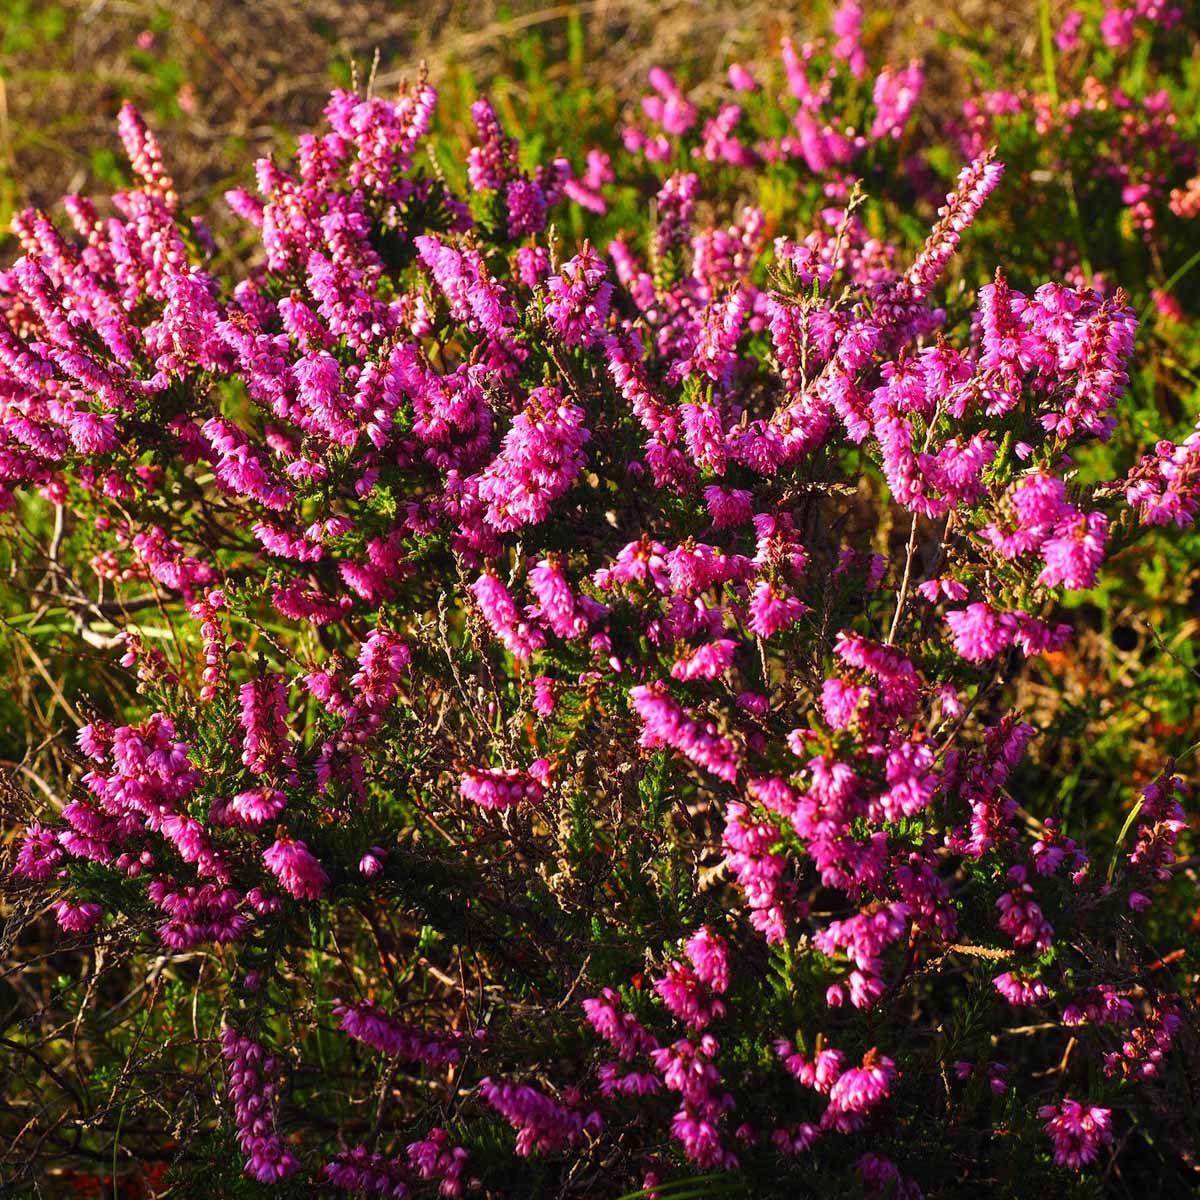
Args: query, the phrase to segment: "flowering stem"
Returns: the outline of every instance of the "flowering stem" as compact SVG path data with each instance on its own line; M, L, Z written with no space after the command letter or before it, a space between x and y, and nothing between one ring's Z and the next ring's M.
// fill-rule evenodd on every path
M1144 796L1138 799L1125 821L1116 841L1112 858L1110 862L1106 876L1106 883L1111 883L1120 849L1126 836L1142 809L1144 802Z
M900 590L898 594L896 607L889 632L885 640L885 644L894 644L901 617L906 603L911 574L912 563L914 557L918 516L914 513L912 519L906 554L905 568Z

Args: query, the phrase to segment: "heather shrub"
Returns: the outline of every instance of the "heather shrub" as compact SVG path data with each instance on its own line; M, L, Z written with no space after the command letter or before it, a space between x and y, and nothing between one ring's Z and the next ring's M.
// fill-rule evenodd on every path
M133 179L106 214L82 196L63 201L68 227L32 210L13 221L23 253L0 273L0 486L11 528L54 530L40 590L91 653L117 658L128 684L79 714L70 796L26 800L6 883L19 952L35 958L37 918L51 918L62 963L91 962L79 981L42 974L6 1044L44 1109L30 1128L65 1161L111 1160L112 1176L188 1195L568 1196L1097 1194L1120 1187L1181 1195L1193 1186L1195 1044L1187 781L1194 776L1194 656L1171 648L1126 690L1140 707L1114 714L1100 678L1073 691L1067 668L1087 661L1088 607L1139 603L1178 626L1189 596L1153 574L1193 559L1200 451L1188 394L1138 357L1139 319L1155 290L1155 343L1194 348L1177 223L1188 221L1194 148L1168 100L1067 101L1056 78L1092 35L1071 16L1047 65L1050 105L1031 90L919 129L922 65L869 63L856 6L842 6L824 39L783 44L778 70L734 64L725 101L705 110L664 69L622 131L567 158L513 137L486 98L471 104L471 145L455 162L424 76L389 97L335 91L321 126L226 197L253 246L231 264L177 197L160 144L131 106L119 118ZM1025 185L1060 153L1045 235L1013 240L1013 170ZM1182 38L1172 14L1111 7L1092 16L1111 73L1144 20Z

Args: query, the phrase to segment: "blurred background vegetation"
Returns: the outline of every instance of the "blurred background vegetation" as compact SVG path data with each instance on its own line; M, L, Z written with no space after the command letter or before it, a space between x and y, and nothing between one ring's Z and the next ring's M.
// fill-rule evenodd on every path
M580 0L576 3L497 3L493 0L188 0L168 5L134 0L5 0L0 32L0 225L17 209L30 204L49 206L64 192L108 191L122 182L112 125L122 99L133 99L160 134L183 199L204 206L248 175L256 158L316 121L332 86L348 86L355 71L364 82L377 63L376 87L393 85L425 62L443 97L441 120L447 131L466 119L466 104L478 90L495 91L506 116L544 128L547 110L556 110L567 86L577 95L584 124L556 124L568 140L612 125L616 109L642 89L649 67L661 63L703 94L721 85L724 66L733 59L751 63L775 57L783 34L802 38L819 32L826 6L792 0ZM1001 5L972 0L945 7L920 0L867 13L867 44L896 58L941 51L943 60L967 48L1032 58L1037 52L1037 8L1030 0ZM935 55L930 92L951 105L964 74Z

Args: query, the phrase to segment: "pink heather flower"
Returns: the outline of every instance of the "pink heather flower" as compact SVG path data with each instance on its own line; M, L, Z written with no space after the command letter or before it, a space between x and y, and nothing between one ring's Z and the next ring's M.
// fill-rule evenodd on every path
M388 1196L403 1200L413 1194L413 1187L419 1180L438 1183L438 1196L457 1197L463 1195L465 1185L462 1177L470 1154L465 1148L450 1145L448 1132L436 1126L425 1139L408 1144L405 1157L389 1159L362 1146L339 1152L324 1168L324 1178L335 1188L344 1192Z
M909 295L914 299L924 299L943 272L953 256L963 233L974 221L985 201L998 184L1005 167L995 159L995 150L987 150L959 173L957 190L947 196L946 204L938 210L940 220L929 236L920 254L906 276Z
M659 223L654 240L654 255L657 260L663 260L674 250L680 248L687 238L697 195L699 191L699 177L692 173L677 172L670 177L659 191L657 199Z
M1063 1024L1071 1026L1108 1024L1122 1026L1132 1024L1135 1018L1136 1010L1131 1002L1109 985L1102 984L1085 989L1077 994L1063 1009L1062 1018Z
M821 1123L823 1128L833 1127L842 1132L852 1132L861 1127L864 1116L890 1095L892 1081L896 1075L896 1067L893 1061L871 1049L864 1057L862 1067L843 1070L829 1090L829 1104Z
M1018 946L1031 946L1040 952L1050 948L1053 936L1053 930L1033 896L1033 889L1026 881L1025 867L1015 866L1007 873L1018 885L1011 891L1003 894L995 901L1000 913L998 925Z
M261 1045L227 1027L221 1033L222 1054L226 1063L229 1098L233 1105L239 1145L247 1157L245 1171L261 1183L275 1183L291 1176L299 1169L299 1162L277 1134L276 1121L280 1090L278 1079L281 1065L274 1056L265 1056Z
M826 1095L840 1077L844 1069L846 1059L840 1051L830 1048L819 1051L811 1061L795 1050L793 1044L785 1039L779 1039L772 1043L772 1048L789 1072L805 1086Z
M376 629L361 643L357 657L357 668L349 680L354 696L351 712L346 714L352 722L376 718L394 703L399 682L411 659L411 653L407 645L387 629Z
M885 138L899 141L919 99L925 80L924 69L920 62L914 61L901 70L886 64L880 71L874 83L873 100L876 111L870 130L870 137L873 142Z
M484 97L471 104L471 116L477 131L477 143L468 153L468 173L472 189L497 189L517 172L517 143L505 135L490 102Z
M749 70L744 66L738 63L732 63L728 70L729 85L736 91L747 93L752 93L759 90L759 85Z
M1128 856L1128 862L1136 874L1146 880L1164 882L1171 877L1170 867L1176 858L1176 847L1179 836L1187 827L1187 817L1175 794L1183 790L1183 782L1178 776L1166 775L1141 789L1140 820L1135 830L1133 847Z
M533 707L538 714L543 717L548 717L552 715L556 706L554 681L549 676L537 676L532 681L533 693Z
M271 787L261 787L238 793L230 802L227 810L228 818L236 818L248 827L258 827L275 818L286 807L286 798L283 792Z
M105 722L97 722L81 726L75 739L81 751L96 762L103 762L111 752L114 729Z
M1172 324L1182 323L1186 318L1184 311L1177 298L1162 289L1152 289L1151 296L1156 311L1168 322Z
M737 1158L723 1148L721 1134L724 1115L735 1106L733 1097L722 1089L720 1073L712 1060L719 1049L716 1039L705 1033L695 1042L682 1038L671 1046L652 1051L651 1058L667 1087L681 1094L682 1103L672 1123L672 1134L681 1144L689 1160L705 1168L720 1164L727 1167L736 1165Z
M517 250L517 274L523 284L531 290L535 289L548 274L550 267L549 253L542 247L522 246ZM568 194L571 194L570 190L575 181L568 181Z
M1061 585L1071 590L1087 589L1094 584L1097 570L1104 557L1108 521L1105 514L1095 512L1063 520L1054 535L1042 544L1041 552L1046 564L1038 578L1039 582L1052 587Z
M550 1154L562 1151L583 1141L587 1133L597 1134L602 1127L602 1119L596 1111L586 1115L554 1100L530 1086L495 1081L486 1076L478 1085L479 1093L492 1108L507 1120L517 1132L515 1151L518 1156L527 1157L536 1150L539 1154Z
M169 887L165 881L157 879L150 883L148 893L168 919L159 926L159 935L164 944L176 951L186 950L206 942L229 944L240 940L247 923L245 915L237 911L243 898L235 889L207 883L201 886Z
M407 1151L410 1166L421 1179L427 1181L439 1181L438 1195L448 1197L460 1196L464 1190L461 1178L470 1153L466 1148L449 1145L449 1132L439 1127L433 1127L425 1139L408 1144Z
M1041 981L1018 972L1006 972L993 978L993 983L998 992L1012 1005L1032 1005L1043 1001L1049 997L1049 991Z
M822 712L829 725L836 730L848 729L855 719L861 704L872 695L871 689L865 686L851 684L841 677L832 677L825 680L822 686L821 702Z
M288 731L286 721L288 711L287 685L282 676L272 673L260 679L244 684L239 690L241 708L240 723L244 732L242 758L244 765L254 774L261 775L273 768L291 768L296 760L287 753Z
M877 973L881 956L887 947L905 935L909 929L909 911L903 903L892 903L873 912L866 911L845 919L833 921L814 935L813 944L824 954L831 957L841 950L862 970Z
M785 589L765 581L756 585L749 607L750 618L748 624L751 632L765 640L789 626L809 611L808 606L793 596Z
M458 1062L461 1056L460 1043L464 1039L462 1034L430 1031L396 1020L377 1006L364 1002L350 1005L339 1004L333 1009L334 1016L339 1017L341 1030L349 1036L370 1046L379 1052L405 1061L418 1061L430 1066L437 1066Z
M137 109L127 101L122 106L118 115L118 131L133 171L147 187L161 198L168 210L173 210L177 201L172 181L165 169L160 145L154 134L149 130Z
M648 80L658 95L643 97L642 106L646 116L661 125L668 134L678 136L686 132L696 122L696 108L688 102L672 77L662 67L654 66L648 72Z
M623 1060L630 1060L638 1054L648 1053L658 1048L658 1043L654 1038L631 1013L623 1011L620 995L610 988L604 988L599 997L585 999L582 1004L587 1020L597 1034L606 1040Z
M715 933L706 925L695 932L685 945L685 950L698 978L719 994L723 994L729 986L728 948L725 939Z
M1126 477L1125 499L1128 504L1139 510L1142 520L1151 525L1174 524L1181 528L1192 524L1200 504L1200 428L1196 428L1180 445L1164 440L1156 444L1153 454L1145 455Z
M653 987L669 1011L679 1020L696 1030L705 1029L713 1019L724 1017L725 1009L723 1002L710 995L708 989L691 967L676 960L669 964L665 976L654 980Z
M59 925L65 932L85 933L91 930L101 919L103 912L101 905L91 902L73 903L66 901L60 901L53 907Z
M857 79L862 78L866 71L866 59L861 46L862 18L862 9L858 0L843 0L831 14L830 24L831 32L835 40L831 49L834 58L846 62L853 77Z
M378 845L370 847L368 851L364 853L358 864L358 868L361 874L368 878L373 877L383 869L383 861L386 856L386 850Z
M1071 9L1064 16L1054 36L1054 43L1060 53L1068 54L1074 51L1080 43L1079 32L1083 25L1084 15L1080 9Z
M884 981L876 975L854 969L848 977L848 994L852 1006L861 1009L870 1009L885 991Z
M750 811L740 802L731 802L726 808L726 825L723 836L726 863L745 894L750 913L751 924L762 933L770 943L782 942L786 933L785 901L789 892L783 880L789 862L783 855L771 853L770 849L779 839L779 828L770 821L756 822L748 819Z
M246 899L254 911L262 916L278 913L281 909L281 903L278 897L263 892L261 888L256 887L250 889L246 894Z
M923 1192L914 1180L904 1176L894 1162L873 1152L867 1152L854 1164L862 1178L866 1195L871 1200L887 1198L887 1200L923 1200Z
M1106 1054L1104 1072L1107 1078L1118 1077L1137 1079L1150 1079L1158 1075L1162 1061L1183 1026L1183 1021L1176 999L1169 997L1157 998L1151 1003L1149 1011L1133 1028L1126 1031L1120 1054L1115 1051Z
M481 612L493 632L518 661L525 661L545 645L545 635L520 617L505 585L493 574L485 571L470 588L476 598Z
M487 504L486 521L499 532L511 532L524 526L540 524L549 514L554 503L566 493L586 462L583 446L591 436L584 424L585 414L581 408L564 402L557 388L534 388L523 411L518 413L503 440L499 454L478 478L479 496Z
M1055 818L1048 818L1045 822L1045 832L1029 847L1037 874L1043 876L1053 875L1064 863L1069 863L1077 870L1087 866L1087 857L1078 848L1073 839L1061 833Z
M1109 3L1106 7L1100 23L1101 36L1108 47L1115 49L1126 49L1132 44L1134 35L1134 24L1137 13L1136 7L1125 7L1115 3Z
M721 1166L728 1168L736 1165L737 1158L723 1149L718 1121L701 1110L697 1110L685 1103L675 1114L672 1120L672 1134L680 1143L687 1158L703 1170Z
M508 213L507 230L510 240L519 240L527 235L539 233L545 227L549 202L546 192L533 180L521 178L507 182L505 189L505 200Z
M329 878L319 862L310 852L304 842L281 836L263 854L264 863L285 890L298 899L317 899L329 883Z
M422 234L413 240L421 260L429 270L449 304L453 316L474 326L494 337L502 336L516 322L516 311L506 290L488 274L487 269L477 252L471 249L461 251L430 234Z
M1013 636L1010 624L988 604L978 602L970 605L964 610L953 610L946 613L946 621L951 631L955 648L961 657L971 662L980 662L996 656L1011 645Z
M598 1070L600 1093L606 1097L611 1097L616 1095L639 1096L653 1095L662 1090L662 1084L658 1076L650 1072L622 1071L620 1064L615 1062L602 1063Z
M86 454L104 454L116 448L119 440L116 433L116 417L112 414L99 415L88 412L73 413L68 422L68 429L72 442L76 449Z
M530 588L538 602L537 608L528 609L528 615L541 619L558 637L569 640L582 637L588 632L589 622L569 583L556 563L550 559L543 559L530 571L528 579Z
M967 587L959 581L949 577L940 577L935 579L927 580L919 584L917 589L923 597L932 603L942 596L952 601L961 601L967 598L968 592Z
M713 484L702 489L705 503L713 522L713 529L722 529L735 527L749 521L753 515L752 494L748 491L741 489L726 489Z
M1059 1105L1047 1105L1039 1108L1038 1114L1045 1122L1044 1127L1054 1146L1054 1157L1057 1164L1075 1170L1080 1170L1096 1160L1102 1146L1112 1144L1111 1109L1082 1104L1065 1096Z
M779 1128L772 1131L771 1142L780 1153L793 1156L807 1153L821 1136L821 1129L810 1123L803 1123L787 1128Z
M502 810L514 807L523 802L539 804L545 793L541 783L528 772L515 769L487 768L472 768L463 774L460 780L460 791L463 796L485 810Z
M544 308L545 314L566 345L591 345L604 335L613 288L605 278L607 267L603 260L586 244L581 253L564 263L557 274L546 281L547 298Z
M717 733L711 722L702 723L692 720L683 708L673 700L661 684L637 686L629 691L630 703L644 724L640 742L644 747L671 746L695 763L722 779L733 783L738 771L738 754L733 742Z
M608 203L604 196L597 190L588 187L583 181L576 178L569 178L564 185L564 194L577 204L586 209L599 215L605 214L608 210ZM529 286L536 286L537 279Z
M1023 477L1008 493L1007 500L1015 517L1015 530L1003 531L994 526L985 527L985 534L1003 557L1011 559L1022 553L1040 548L1054 530L1079 514L1067 501L1065 485L1061 479L1041 473Z
M723 675L730 668L737 645L736 641L726 638L721 638L695 648L679 658L671 668L671 677L683 681L702 679L711 680Z
M39 882L44 882L50 878L63 855L54 833L35 822L28 826L13 870L15 875Z
M599 188L606 184L614 182L616 177L613 170L610 156L602 150L594 148L587 152L586 159L586 167L582 181L590 188Z

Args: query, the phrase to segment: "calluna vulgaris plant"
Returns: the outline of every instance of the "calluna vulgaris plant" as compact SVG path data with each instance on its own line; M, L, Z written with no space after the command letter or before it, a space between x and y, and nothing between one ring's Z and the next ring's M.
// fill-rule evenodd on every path
M475 105L468 194L455 194L424 150L437 96L423 78L390 100L335 91L322 132L302 136L294 163L259 162L256 190L228 194L259 247L239 282L217 269L203 224L184 216L155 138L129 106L119 127L136 179L106 220L86 198L67 197L71 237L35 211L15 220L23 255L0 274L0 496L87 523L99 598L73 597L81 629L126 610L120 649L145 705L128 725L97 716L78 731L81 785L64 808L23 830L12 867L14 897L52 907L66 944L142 947L146 986L164 961L202 960L212 1027L198 1026L189 1086L199 1123L268 1194L672 1196L741 1187L746 1195L1056 1194L1090 1186L1148 1144L1186 1178L1193 996L1144 933L1186 830L1183 778L1165 755L1150 782L1112 779L1130 814L1120 837L1095 841L1021 781L1038 735L1005 688L1028 657L1059 655L1073 635L1058 602L1102 578L1107 560L1154 526L1188 527L1200 503L1200 436L1149 446L1127 476L1084 482L1077 453L1118 429L1138 321L1114 280L1094 291L1076 264L1030 289L1009 283L1002 260L976 296L945 284L1005 169L990 140L1022 97L969 109L958 142L970 155L918 254L887 240L856 182L903 170L924 73L918 64L868 70L855 5L842 6L828 42L784 46L785 91L755 129L732 98L705 117L664 70L625 135L626 175L606 153L529 167L485 99ZM1154 134L1161 172L1119 184L1148 237L1159 208L1192 209L1189 158L1149 105L1122 125L1131 144ZM729 183L787 169L824 181L824 205L799 233L776 228ZM621 186L650 188L646 227L603 245L566 246L554 223L570 204L600 218ZM157 607L184 630L166 652L132 614ZM735 65L731 96L753 96L760 81Z

